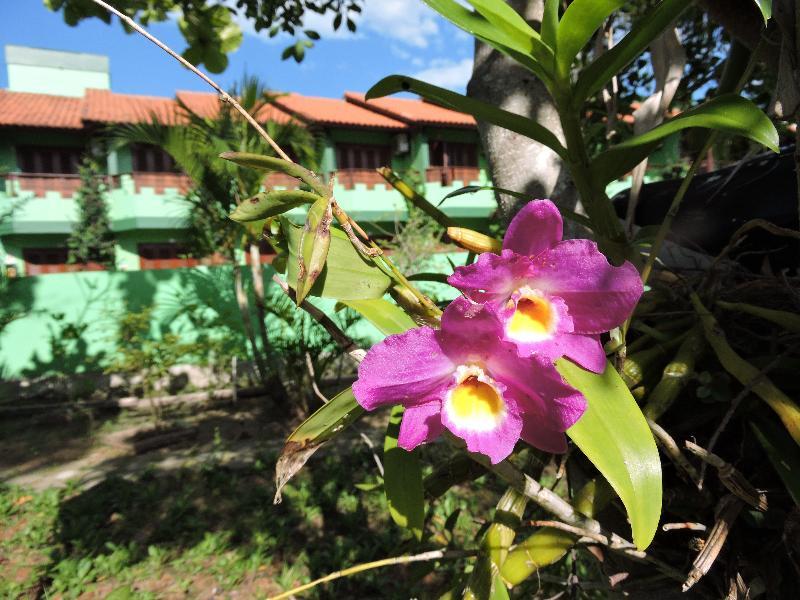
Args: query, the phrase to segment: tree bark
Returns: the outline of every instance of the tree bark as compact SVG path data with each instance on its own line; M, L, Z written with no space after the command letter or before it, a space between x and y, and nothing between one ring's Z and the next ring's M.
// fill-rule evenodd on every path
M483 146L487 154L492 181L496 187L523 192L531 198L549 198L560 206L574 211L578 202L577 192L565 166L559 157L547 147L530 139L489 123L479 122L478 127ZM484 43L476 41L473 74L467 88L468 95L504 109L533 119L551 131L564 143L560 120L553 101L542 83L529 71ZM538 30L540 26L543 10L543 0L508 0L509 4L521 14ZM525 202L506 194L496 194L501 217L507 223Z
M244 330L250 346L258 375L262 385L266 385L268 378L268 372L262 356L257 346L253 330L253 326L249 309L249 305L243 281L241 267L238 263L235 253L232 253L233 282L235 295L242 319Z

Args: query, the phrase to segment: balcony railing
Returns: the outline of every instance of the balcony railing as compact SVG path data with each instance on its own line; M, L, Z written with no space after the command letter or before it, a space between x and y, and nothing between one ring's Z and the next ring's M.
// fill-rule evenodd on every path
M440 183L444 186L449 186L455 181L461 181L464 185L480 181L480 172L478 167L460 166L434 166L426 168L426 181L430 183Z
M76 174L23 173L10 173L5 176L6 181L11 183L13 192L19 191L24 192L32 192L35 197L45 197L48 192L60 193L62 198L69 198L73 196L80 186L80 177Z
M387 184L385 180L375 169L367 168L363 169L359 168L351 168L349 169L339 169L336 173L337 182L346 189L354 189L356 184L365 184L369 189L380 185L385 188Z
M136 193L141 193L141 189L145 187L150 188L157 194L164 194L167 189L172 189L176 190L181 194L186 194L189 190L191 186L191 181L188 176L182 173L164 172L133 172L131 175L133 180Z

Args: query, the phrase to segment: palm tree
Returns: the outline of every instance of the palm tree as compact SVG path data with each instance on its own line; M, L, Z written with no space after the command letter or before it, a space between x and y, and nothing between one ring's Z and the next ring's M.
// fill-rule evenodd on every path
M244 327L260 377L265 385L285 393L280 374L282 370L278 353L274 352L266 329L264 284L259 245L262 231L243 231L241 226L228 219L228 215L237 204L261 191L263 184L263 174L220 159L219 154L226 151L250 152L271 156L275 152L228 103L220 103L219 111L212 117L202 117L178 99L180 117L178 125L168 126L158 123L154 116L151 123L117 126L109 132L114 144L144 143L158 146L167 152L192 181L192 188L185 198L192 205L186 222L191 250L198 256L223 255L231 261L234 288ZM313 135L298 122L279 123L268 120L264 125L271 137L300 163L312 169L316 169L316 144ZM256 78L246 78L230 92L251 115L266 114L272 98ZM238 254L241 250L249 252L253 284L252 296L245 290ZM255 327L252 321L250 308L254 305L257 317ZM262 348L257 345L254 329L258 330Z

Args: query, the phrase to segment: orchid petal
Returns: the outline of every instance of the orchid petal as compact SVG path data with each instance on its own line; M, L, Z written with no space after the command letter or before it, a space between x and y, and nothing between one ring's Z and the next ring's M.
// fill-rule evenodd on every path
M437 400L432 402L407 407L404 411L398 438L398 445L402 448L409 451L422 444L435 440L444 431L440 415L441 409L441 402Z
M438 396L441 388L445 385L456 368L443 352L437 340L436 332L429 327L412 329L402 334L390 336L371 348L359 366L359 376L352 389L357 401L367 410L373 410L379 406L395 404L414 405L429 401Z
M583 368L599 374L604 371L607 360L602 344L598 335L589 335L561 333L549 340L525 344L517 343L521 355L528 356L535 353L548 359L553 362L562 357L568 358Z
M501 255L486 252L481 254L473 264L456 268L454 272L448 279L448 283L464 292L472 299L476 301L505 301L533 272L531 261L529 257L517 254L509 250L503 250Z
M503 241L503 250L511 250L520 255L535 256L548 249L561 241L563 233L563 224L561 215L554 203L549 200L534 200L525 205L517 214L510 223Z
M629 261L618 267L612 266L598 249L596 242L575 239L562 241L535 259L537 272L529 285L564 299L573 320L575 333L596 334L611 330L625 321L631 314L643 291L643 286L637 270Z
M523 420L523 428L520 437L527 443L536 448L552 453L563 454L567 449L566 435L562 432L547 428L539 421L527 415Z
M505 395L506 411L503 417L493 429L477 431L460 427L446 408L441 411L441 423L454 434L466 442L467 450L474 453L479 453L488 456L493 464L497 464L509 456L513 450L522 430L523 422L515 406L509 397Z

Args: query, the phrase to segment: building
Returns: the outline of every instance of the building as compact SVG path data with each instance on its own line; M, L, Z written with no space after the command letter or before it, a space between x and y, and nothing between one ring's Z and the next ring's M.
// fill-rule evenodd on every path
M0 92L0 258L6 270L31 275L92 268L67 264L67 238L78 216L74 195L78 187L78 163L97 134L112 124L148 122L155 116L164 124L173 124L178 113L177 98L199 114L212 115L219 103L215 93L179 92L172 98L122 94L112 91L108 57L16 46L5 46L9 88ZM362 93L348 93L342 98L322 98L288 94L279 96L266 119L298 120L313 130L319 141L322 173L336 173L335 198L356 220L390 229L407 215L401 196L385 184L374 168L386 165L418 182L428 198L438 203L446 194L466 185L488 185L485 159L481 154L474 118L416 99L389 98L366 102ZM183 243L187 205L181 198L190 187L186 176L175 170L170 158L154 147L136 146L110 152L106 167L109 211L116 238L116 268L123 270L170 268L195 265L198 259L187 257ZM453 217L480 221L496 207L490 191L450 199L442 208Z

